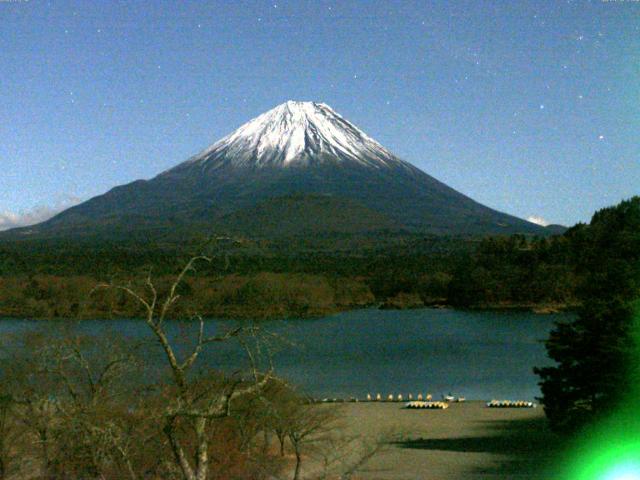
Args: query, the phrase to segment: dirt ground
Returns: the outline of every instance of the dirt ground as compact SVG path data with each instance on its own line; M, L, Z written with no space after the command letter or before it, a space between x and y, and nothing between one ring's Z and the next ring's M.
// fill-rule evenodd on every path
M556 438L547 428L542 409L486 409L484 402L468 402L451 405L447 410L408 410L398 403L372 403L348 403L338 407L327 405L322 408L336 408L340 410L345 432L371 439L383 437L391 439L386 446L366 463L357 473L358 478L369 479L419 480L454 479L549 479L548 473L542 473L546 464L552 459Z

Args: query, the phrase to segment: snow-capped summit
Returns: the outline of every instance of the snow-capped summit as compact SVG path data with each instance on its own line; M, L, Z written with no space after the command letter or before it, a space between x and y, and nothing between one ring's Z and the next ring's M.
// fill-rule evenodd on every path
M287 101L249 121L185 163L192 165L200 165L207 170L225 165L242 166L278 166L283 167L305 165L310 163L353 162L376 168L381 168L405 164L381 145L324 103L293 101Z

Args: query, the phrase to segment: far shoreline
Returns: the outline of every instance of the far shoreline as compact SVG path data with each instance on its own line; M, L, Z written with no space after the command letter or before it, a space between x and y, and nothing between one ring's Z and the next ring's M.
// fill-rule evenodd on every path
M446 304L427 305L411 307L389 307L381 303L373 305L359 306L352 308L332 309L322 312L316 312L307 315L293 312L289 315L252 315L248 314L236 316L228 315L203 316L204 320L227 321L253 321L257 322L268 321L294 321L317 320L348 312L372 310L398 311L415 310L447 310L465 312L493 312L497 314L513 312L520 313L530 313L542 316L566 313L575 313L580 305L554 304L493 304L466 306L464 307ZM2 312L0 309L0 320L49 321L93 321L102 320L106 321L137 320L144 320L144 316L130 315L97 315L76 317L60 316L39 316ZM187 322L191 320L178 316L167 318L172 321Z

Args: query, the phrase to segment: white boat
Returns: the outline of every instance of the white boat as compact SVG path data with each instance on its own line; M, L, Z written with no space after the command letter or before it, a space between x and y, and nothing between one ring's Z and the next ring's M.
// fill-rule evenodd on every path
M443 395L442 397L443 401L457 403L464 402L467 398L460 396L457 397L450 394L448 395Z

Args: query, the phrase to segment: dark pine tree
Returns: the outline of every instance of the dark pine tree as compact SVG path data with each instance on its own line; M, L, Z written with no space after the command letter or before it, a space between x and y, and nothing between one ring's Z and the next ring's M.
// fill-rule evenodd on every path
M634 309L640 296L640 196L597 212L588 226L582 226L566 233L570 239L577 264L578 275L585 280L577 292L582 305L574 322L556 324L546 343L547 353L557 366L534 369L541 380L542 402L551 426L558 431L570 432L617 408L619 401L627 396L633 386L630 380L635 365L638 361L634 328Z

